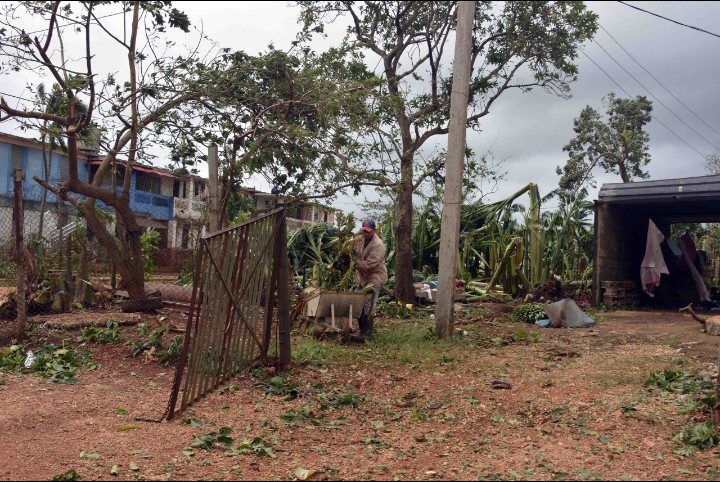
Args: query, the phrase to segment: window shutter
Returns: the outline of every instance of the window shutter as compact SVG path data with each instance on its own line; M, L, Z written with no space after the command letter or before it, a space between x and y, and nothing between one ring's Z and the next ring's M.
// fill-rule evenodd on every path
M19 146L12 145L11 156L11 165L13 170L18 169L23 170L23 148Z
M61 157L60 161L59 172L59 179L60 181L64 181L68 179L69 177L69 161L67 157Z

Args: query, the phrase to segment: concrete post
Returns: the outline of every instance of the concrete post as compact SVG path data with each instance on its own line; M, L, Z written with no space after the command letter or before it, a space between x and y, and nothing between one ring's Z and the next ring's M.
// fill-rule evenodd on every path
M467 118L467 104L469 93L469 84L471 72L472 32L475 8L475 1L464 1L458 3L455 52L446 166L446 175L441 224L441 241L439 251L438 295L436 309L436 333L439 338L449 337L453 331L453 315L459 236L463 170L465 157Z
M23 197L23 182L25 175L22 170L17 169L13 170L14 192L14 211L15 243L17 262L17 315L18 337L23 338L25 335L27 314L26 313L25 261L24 250L24 220Z
M208 201L209 213L209 228L212 233L220 229L220 219L218 191L219 178L218 165L218 146L215 144L211 144L208 149L209 183L209 197Z

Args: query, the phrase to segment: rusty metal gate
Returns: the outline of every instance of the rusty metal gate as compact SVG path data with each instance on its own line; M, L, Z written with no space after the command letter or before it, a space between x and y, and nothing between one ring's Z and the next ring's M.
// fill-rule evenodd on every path
M246 223L207 235L201 240L193 287L193 293L182 354L177 367L166 418L171 421L176 414L177 403L180 398L179 413L260 358L266 358L272 341L274 309L277 308L277 337L279 348L279 362L282 368L290 363L289 305L285 210L281 208Z

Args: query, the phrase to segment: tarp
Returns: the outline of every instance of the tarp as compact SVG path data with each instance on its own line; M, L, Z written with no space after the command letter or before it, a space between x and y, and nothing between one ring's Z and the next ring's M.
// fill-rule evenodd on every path
M562 327L573 328L582 328L594 326L597 322L582 311L572 299L565 299L564 300L544 306L544 310L551 322L553 327L558 328Z

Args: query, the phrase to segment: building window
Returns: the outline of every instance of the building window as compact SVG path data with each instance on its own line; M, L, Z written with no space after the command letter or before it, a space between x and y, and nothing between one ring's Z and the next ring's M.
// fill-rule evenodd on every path
M12 145L11 154L11 160L12 170L18 169L23 170L23 148L19 146Z
M148 192L156 194L160 194L161 190L160 188L161 182L159 177L153 176L146 173L138 172L136 174L136 190L141 191Z
M194 184L194 196L199 196L204 192L205 188L205 183L202 181L195 181Z
M190 230L188 225L184 225L182 228L181 237L181 248L184 249L188 249L190 240L189 241Z

